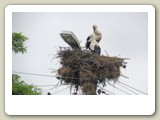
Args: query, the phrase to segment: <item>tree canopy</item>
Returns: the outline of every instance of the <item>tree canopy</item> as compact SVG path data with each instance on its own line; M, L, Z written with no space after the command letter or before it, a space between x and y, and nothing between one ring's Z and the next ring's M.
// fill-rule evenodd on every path
M21 34L23 33L19 33L13 32L12 35L12 51L16 53L22 53L22 54L26 52L27 50L27 46L25 46L25 42L29 39L25 36Z
M41 89L36 87L37 86L30 85L26 83L19 78L21 78L20 76L16 74L12 74L12 95L40 95L41 93ZM19 33L13 32L12 35L12 51L15 53L22 53L22 54L26 52L27 51L27 47L25 45L25 41L26 41L29 39L25 36L21 34L23 33Z
M30 85L26 83L20 79L21 77L20 76L16 74L12 74L12 95L40 95L41 93L41 89L36 87L37 86Z

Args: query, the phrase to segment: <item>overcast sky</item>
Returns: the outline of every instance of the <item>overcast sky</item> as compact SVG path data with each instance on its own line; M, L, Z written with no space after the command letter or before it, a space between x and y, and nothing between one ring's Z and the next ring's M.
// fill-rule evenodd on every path
M81 43L80 42L81 47L85 45L86 39L93 31L91 25L96 24L102 33L102 39L100 43L101 50L101 54L106 55L105 51L107 51L110 56L118 56L124 58L130 58L130 60L127 60L128 64L126 69L122 70L122 74L130 78L128 79L121 77L119 79L120 81L140 90L146 93L148 93L148 55L148 32L148 17L147 13L139 12L130 12L120 13L122 12L108 13L105 12L101 13L54 13L50 12L46 13L38 13L30 12L26 13L19 12L13 13L12 20L12 28L13 32L21 32L30 39L26 43L27 49L27 53L23 54L12 54L13 58L12 64L13 68L12 67L13 71L41 74L50 75L56 75L56 73L51 73L51 69L57 69L60 68L59 59L52 59L57 52L59 46L68 46L62 39L60 36L60 32L64 30L72 31L77 37ZM58 80L53 77L41 77L37 76L25 75L20 74L20 75L24 81L30 84L37 85L53 85L57 84ZM126 94L121 92L113 87L109 86L105 88L116 94ZM49 91L52 93L67 87L65 85ZM56 94L70 94L68 89ZM127 91L126 89L122 88L123 87L115 83L115 86L124 90ZM43 90L46 90L54 86L48 86L50 87L42 86ZM47 91L43 93L45 95Z

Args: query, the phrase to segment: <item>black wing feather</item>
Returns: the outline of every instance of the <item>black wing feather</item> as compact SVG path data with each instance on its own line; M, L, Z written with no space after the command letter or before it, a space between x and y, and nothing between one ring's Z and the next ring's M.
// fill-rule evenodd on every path
M90 37L89 35L86 40L87 40L87 43L89 41Z
M90 45L91 42L89 42L87 41L85 45L86 49L88 49Z

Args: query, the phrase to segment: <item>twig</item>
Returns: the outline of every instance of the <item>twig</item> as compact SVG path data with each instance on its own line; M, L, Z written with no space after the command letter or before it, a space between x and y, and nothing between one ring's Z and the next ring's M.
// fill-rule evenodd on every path
M107 55L108 56L109 56L108 52L105 50L104 50Z
M129 79L130 78L121 74L122 77Z
M130 60L130 58L122 58L125 60Z

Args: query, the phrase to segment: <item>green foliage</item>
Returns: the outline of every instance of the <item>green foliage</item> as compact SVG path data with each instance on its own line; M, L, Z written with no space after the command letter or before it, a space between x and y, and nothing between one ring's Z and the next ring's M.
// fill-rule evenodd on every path
M18 53L22 53L22 54L26 52L27 49L25 48L27 48L24 43L26 43L24 42L28 40L28 38L23 35L21 34L23 33L19 33L13 32L12 35L12 48L13 52Z
M20 80L20 76L16 74L12 74L12 95L40 95L41 93L41 89L36 87L36 86L26 84L25 82Z
M12 95L40 95L41 93L41 89L36 87L37 86L30 85L19 79L21 78L20 76L16 74L12 74ZM22 54L26 52L27 50L27 48L24 43L29 39L23 35L21 34L23 33L17 33L13 32L12 35L12 51L15 53L22 53Z

